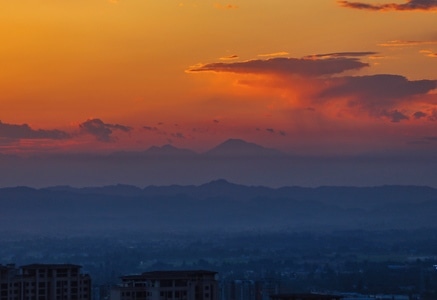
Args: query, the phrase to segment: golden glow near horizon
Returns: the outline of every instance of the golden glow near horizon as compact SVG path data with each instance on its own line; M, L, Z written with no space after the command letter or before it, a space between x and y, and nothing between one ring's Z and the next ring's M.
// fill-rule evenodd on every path
M105 0L28 0L12 1L0 0L0 108L0 152L19 151L27 147L32 151L52 149L59 150L143 149L154 144L172 143L182 147L204 149L229 137L238 137L284 149L317 152L321 145L333 152L339 144L353 152L363 147L374 149L398 148L427 136L433 136L437 117L436 94L431 82L422 83L417 80L437 80L437 37L434 10L363 10L343 6L336 0L203 1ZM317 77L279 71L278 65L271 69L246 69L219 70L215 64L229 64L242 63L245 68L254 60L274 62L279 58L299 59L312 55L316 61L329 59L316 55L340 53L335 63L361 62L369 65ZM406 81L398 80L406 91L388 95L374 82L347 78L385 74L404 76ZM59 139L49 135L31 133L39 130L47 131L58 130L68 133L68 138ZM29 124L28 134L13 132L20 124ZM111 130L110 139L99 137L99 130ZM372 86L375 94L370 95L361 90L366 84ZM103 123L84 123L95 118ZM208 66L210 70L191 70ZM385 1L400 4L408 1ZM297 62L289 61L291 69ZM334 90L344 84L344 90Z

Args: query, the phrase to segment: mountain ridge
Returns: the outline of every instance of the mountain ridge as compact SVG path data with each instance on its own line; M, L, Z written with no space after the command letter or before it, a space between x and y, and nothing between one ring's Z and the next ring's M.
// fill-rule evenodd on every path
M203 155L210 156L282 156L286 154L278 150L271 148L264 147L257 144L245 141L241 139L232 138L228 139L207 151L203 153Z
M328 187L315 188L295 187L271 188L259 186L248 186L231 183L225 180L214 180L201 185L191 185L149 186L142 188L123 184L99 187L77 188L62 186L37 189L22 187L0 188L0 228L4 228L41 234L100 234L110 231L140 231L150 232L201 231L220 230L225 232L251 230L306 230L317 231L355 229L398 229L437 228L437 189L426 187L391 186L369 187Z

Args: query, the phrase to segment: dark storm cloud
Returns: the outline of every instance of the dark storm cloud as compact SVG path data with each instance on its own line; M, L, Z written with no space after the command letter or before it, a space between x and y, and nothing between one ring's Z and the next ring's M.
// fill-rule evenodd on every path
M33 129L27 124L20 124L22 125L2 123L0 120L0 138L19 139L49 139L58 140L71 138L71 135L66 132L58 130L53 130Z
M104 142L110 142L114 140L112 136L113 132L117 130L125 132L129 132L133 129L130 127L118 124L111 124L105 123L99 119L91 119L86 121L79 125L82 132L93 135L97 140Z
M437 11L437 0L408 0L404 3L400 4L396 3L378 4L371 4L363 2L341 1L337 1L341 6L356 9L376 11L410 11L414 10L429 11Z
M244 73L267 74L282 74L297 75L307 77L316 77L326 75L331 75L341 73L350 70L358 70L370 65L362 62L355 58L345 57L334 57L321 59L313 58L287 58L279 57L265 60L251 60L242 62L226 63L212 63L194 67L188 70L190 72L203 72L207 71L218 72Z
M343 77L338 79L334 79L334 83L333 87L326 89L320 93L320 97L324 98L347 97L351 106L359 105L371 108L376 107L390 106L402 101L411 96L422 95L426 94L437 87L437 81L433 80L423 80L411 81L404 77L399 75L381 74L379 75L362 76L352 77Z

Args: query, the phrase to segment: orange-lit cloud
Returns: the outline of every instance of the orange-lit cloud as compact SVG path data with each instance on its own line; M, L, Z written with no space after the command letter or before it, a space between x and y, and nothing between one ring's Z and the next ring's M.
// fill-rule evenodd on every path
M421 50L420 53L421 53L427 56L427 57L436 58L437 58L437 53L435 52L433 52L429 50Z
M189 70L193 72L203 72L232 73L242 77L237 83L256 89L264 88L271 93L276 90L282 99L289 104L289 109L299 110L310 107L315 111L335 118L339 117L356 116L384 119L397 123L404 121L421 119L422 114L429 115L435 104L436 95L430 93L437 88L437 80L410 80L403 76L391 74L378 74L362 76L347 76L340 74L345 71L359 71L368 65L357 58L376 54L374 52L341 52L313 55L301 59L291 58L275 58L263 60L251 60L242 62L224 63L213 63L197 66Z
M437 41L433 40L429 41L424 41L406 40L394 40L390 41L378 44L378 46L385 47L405 47L412 46L431 45L437 45Z
M404 3L400 4L396 3L380 4L371 4L362 2L342 1L337 1L341 6L356 9L375 11L437 11L437 0L408 0Z
M267 57L284 56L288 56L289 54L289 53L284 51L281 51L279 52L268 53L262 54L257 55L260 57Z

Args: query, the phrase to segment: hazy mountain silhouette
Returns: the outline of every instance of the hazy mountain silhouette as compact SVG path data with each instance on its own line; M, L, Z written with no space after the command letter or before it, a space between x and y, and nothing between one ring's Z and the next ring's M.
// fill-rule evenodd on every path
M263 147L254 143L247 142L241 139L228 139L211 149L201 154L191 150L182 148L178 148L172 145L168 144L161 146L153 146L144 151L122 151L111 154L112 157L161 157L159 156L168 157L175 157L173 158L186 157L220 156L229 157L263 157L282 156L286 155L278 150L270 148Z
M254 143L247 142L241 139L229 139L213 148L203 154L210 156L242 156L246 157L263 156L281 156L285 154L275 149L267 148L261 146Z
M387 186L362 188L348 187L324 187L316 188L286 187L278 189L234 184L223 180L216 180L199 186L149 186L143 189L134 186L122 185L99 187L77 188L62 186L40 189L21 187L0 189L0 231L53 234L100 234L112 231L139 231L150 232L222 230L227 231L260 230L305 230L394 229L437 228L437 190L428 187L408 186Z
M288 154L239 139L230 139L203 153L199 153L186 149L182 149L169 145L154 147L141 151L124 151L112 153L43 153L29 157L9 156L0 156L0 187L22 185L37 187L70 185L82 187L91 186L103 186L121 184L141 186L154 185L162 186L172 184L185 185L197 185L221 178L234 182L247 185L260 185L275 187L296 185L313 187L325 185L369 186L384 184L410 184L436 186L437 168L428 167L437 163L435 158L386 155L382 154L354 156L300 156Z

